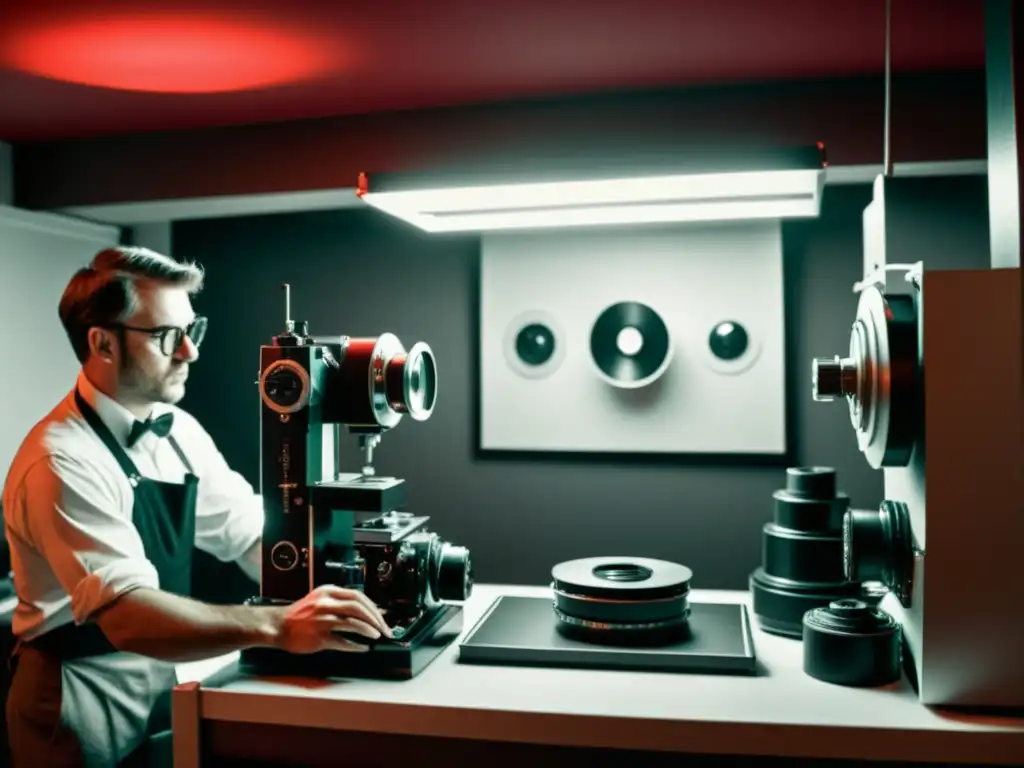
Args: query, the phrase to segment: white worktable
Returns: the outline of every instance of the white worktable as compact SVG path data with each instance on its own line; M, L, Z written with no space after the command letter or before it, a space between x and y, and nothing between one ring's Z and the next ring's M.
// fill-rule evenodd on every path
M344 730L350 732L439 737L559 746L611 748L662 752L777 756L795 758L849 758L973 764L1024 765L1024 719L941 713L920 705L906 680L883 689L853 689L822 683L802 673L802 643L761 632L754 621L754 642L760 669L757 677L485 666L458 663L458 640L414 679L405 681L269 679L241 676L235 663L199 684L181 685L174 692L176 766L198 765L200 730L222 722ZM465 635L499 594L548 595L546 588L477 585L465 608ZM692 601L750 603L746 592L694 591Z

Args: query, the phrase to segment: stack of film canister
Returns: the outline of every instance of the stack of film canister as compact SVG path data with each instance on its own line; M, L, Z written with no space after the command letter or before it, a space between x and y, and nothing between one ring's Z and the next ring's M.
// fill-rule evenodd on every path
M786 487L774 492L774 521L764 524L762 565L751 574L750 585L754 613L761 628L770 633L797 638L803 636L803 615L810 610L829 606L832 602L849 598L870 599L859 583L847 581L844 571L843 518L850 505L848 495L837 490L835 469L827 467L792 467L786 471Z

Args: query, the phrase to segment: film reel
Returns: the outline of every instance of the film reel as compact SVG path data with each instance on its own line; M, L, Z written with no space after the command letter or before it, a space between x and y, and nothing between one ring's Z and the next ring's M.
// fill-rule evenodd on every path
M597 643L630 645L661 644L670 642L687 633L690 610L688 599L693 572L683 565L655 559L624 557L595 557L563 562L552 568L552 585L555 612L559 631L571 638Z

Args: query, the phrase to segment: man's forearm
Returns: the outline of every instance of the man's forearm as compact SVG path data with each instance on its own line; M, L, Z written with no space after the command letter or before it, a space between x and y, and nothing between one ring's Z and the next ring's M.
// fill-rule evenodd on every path
M284 609L276 607L236 605L211 605L157 590L140 588L122 596L102 612L96 621L113 645L119 650L175 662L198 660L252 647L272 647L276 645Z
M257 539L255 543L236 561L241 570L250 578L259 585L261 577L262 555L262 539Z

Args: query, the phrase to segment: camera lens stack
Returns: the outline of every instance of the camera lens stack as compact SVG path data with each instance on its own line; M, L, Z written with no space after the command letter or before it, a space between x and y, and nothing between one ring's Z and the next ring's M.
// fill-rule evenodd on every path
M843 518L850 505L849 496L837 490L835 469L827 467L794 467L786 470L786 488L774 491L774 521L764 524L762 565L751 574L750 583L754 613L761 628L774 634L800 638L803 634L803 618L806 611L829 606L832 602L850 598L867 599L860 583L847 581L844 571Z

